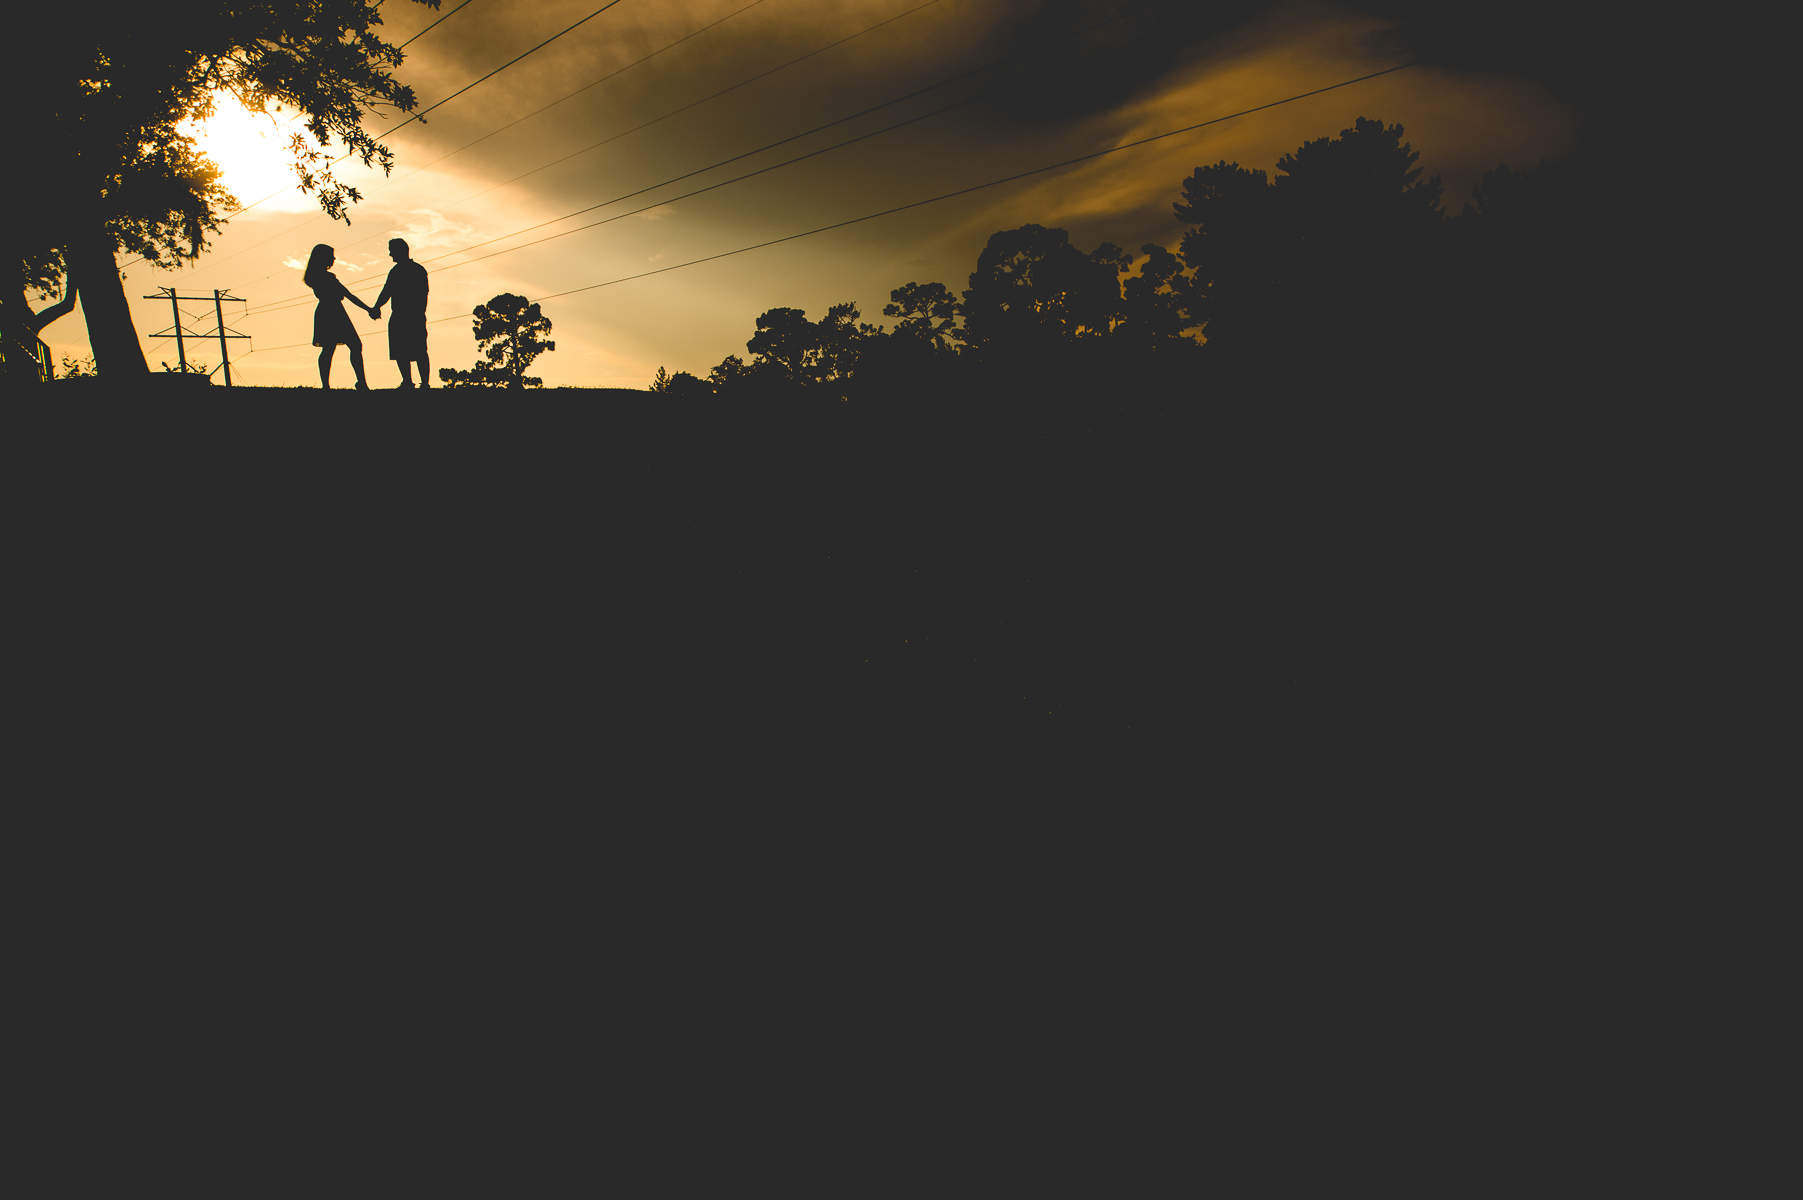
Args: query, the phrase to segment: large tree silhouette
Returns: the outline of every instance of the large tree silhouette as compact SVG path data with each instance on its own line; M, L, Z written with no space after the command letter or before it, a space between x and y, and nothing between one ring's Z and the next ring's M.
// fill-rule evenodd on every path
M1403 127L1361 117L1337 138L1317 138L1277 162L1277 178L1224 161L1198 169L1183 183L1184 199L1174 206L1177 218L1193 226L1180 243L1183 259L1194 271L1192 307L1216 353L1249 358L1335 356L1364 351L1393 352L1397 337L1415 334L1437 299L1425 285L1444 217L1439 177L1419 180L1418 154L1402 141Z
M784 383L801 386L810 381L818 360L817 331L803 310L784 307L766 311L756 319L757 331L747 344L747 348L754 356L751 370Z
M1132 258L1108 242L1087 255L1075 249L1065 231L1031 224L992 235L980 256L960 306L965 325L952 335L974 352L995 356L1035 355L1108 336L1120 314L1120 274L1128 269Z
M756 319L756 332L746 345L753 358L749 366L737 356L730 356L710 372L710 381L727 392L760 391L827 390L843 398L866 346L879 334L875 327L857 323L860 313L854 301L831 306L819 322L810 322L803 310L785 307L768 310Z
M304 114L307 136L296 134L291 145L301 183L335 219L359 196L332 177L333 139L366 164L390 165L393 156L360 126L363 113L385 104L405 112L415 107L413 93L390 75L403 56L375 34L381 23L378 0L182 0L166 5L50 6L33 11L30 49L10 55L5 87L8 115L31 146L31 212L19 234L21 261L47 264L52 281L66 269L80 291L95 357L102 373L146 371L114 257L119 249L159 264L198 256L232 199L217 183L218 172L178 130L184 120L209 115L218 94L231 91L253 111L292 107ZM436 9L441 0L414 0Z
M884 307L882 315L899 319L892 337L942 353L950 351L955 334L957 311L956 299L944 284L936 282L923 285L914 281L891 291L891 303Z
M552 322L542 314L539 305L520 295L504 293L473 309L473 331L483 357L468 371L440 368L440 379L448 386L481 386L514 389L542 386L542 378L527 376L525 372L537 357L556 348L555 342L543 340L543 335L551 330Z
M1193 312L1194 298L1192 278L1184 273L1183 261L1158 244L1144 244L1140 251L1148 256L1138 275L1125 279L1122 289L1121 318L1114 331L1115 342L1127 353L1164 356L1195 353L1197 345L1186 333L1201 323Z

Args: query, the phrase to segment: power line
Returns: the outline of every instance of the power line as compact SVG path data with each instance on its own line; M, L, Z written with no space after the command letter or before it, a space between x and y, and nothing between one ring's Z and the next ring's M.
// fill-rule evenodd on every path
M590 229L682 200L791 165L965 106L992 94L991 90L890 125L751 172L676 196L666 198L646 206L503 250L455 264L443 269L452 269ZM588 207L529 227L451 251L433 258L419 260L422 264L435 262L552 224L656 189L705 172L807 135L803 133L688 173ZM265 312L281 311L271 306L249 315L261 315ZM811 133L830 127L830 123L806 132ZM831 124L837 124L853 118L847 117ZM305 301L305 295L290 298ZM870 109L853 116L863 115L876 109ZM286 304L284 300L275 304Z
M903 127L960 108L977 101L992 93L980 93L980 94L907 119L892 125L807 153L788 160L765 167L728 180L723 181L677 196L666 198L655 203L630 212L618 214L590 224L565 231L518 246L513 247L461 263L454 264L444 269L453 269L502 254L508 253L547 241L590 229L659 207L696 196L738 182L832 151ZM437 257L440 259L467 252L469 250L500 240L508 236L518 236L510 233L502 238L491 239L490 242L480 243L470 247L465 247ZM632 195L637 195L664 185L660 184L617 199L628 198ZM582 211L591 211L595 208L604 207L604 203ZM690 172L691 176L702 172ZM423 261L439 261L437 259ZM618 200L606 202L613 203ZM550 224L555 222L544 222Z
M562 220L566 220L614 203L637 196L656 189L706 172L763 152L822 131L905 101L981 73L1023 57L1029 52L1022 52L995 60L983 66L949 77L931 85L917 89L881 103L790 136L775 141L750 151L745 152L717 162L706 167L700 168L647 187L616 197L605 202L601 202L563 216L515 231L509 234L496 237L475 245L461 248L451 253L459 253L514 236L531 231ZM892 130L925 118L971 102L990 93L983 93L978 96L918 117L913 118L860 137L802 156L777 166L788 165L788 162L797 162L805 158L858 141L877 134ZM605 144L607 142L601 142L548 164L543 167L537 168L500 184L494 185L483 192L475 193L463 199L468 200L516 181L540 170L548 169L550 167ZM1123 19L1121 15L1073 32L1072 36L1080 36L1108 24ZM659 203L670 203L700 193L696 192L684 196L674 197ZM606 140L610 141L625 134L621 134ZM750 178L750 175L738 177L738 179ZM451 255L447 254L438 257L448 257ZM762 169L768 171L775 167ZM764 172L760 171L751 174L759 174ZM929 0L930 4L937 0ZM726 182L735 182L738 180L731 180ZM586 226L583 228L589 228L594 226ZM713 187L723 186L718 184Z
M406 41L395 47L396 50L404 49L408 45L422 36L435 28L473 2L473 0L464 0L449 12L440 17L414 35ZM248 205L235 210L231 213L227 214L227 218L236 215L283 193L289 189L285 188ZM337 161L344 161L342 158Z
M425 114L440 107L491 78L539 50L552 43L621 2L621 0L610 1L568 27L513 59L434 104L410 116L406 120L377 136L386 137L417 120L422 120ZM351 155L347 155L337 161L342 162Z
M405 42L401 43L396 49L403 49L415 40L434 29L467 6L474 0L464 0L449 12L440 17L414 35Z
M1414 66L1414 62L1395 67L1231 114L1095 152L889 209L746 247L634 275L540 297L536 303L720 259L844 227L967 194L1126 150L1344 87Z
M580 93L651 59L698 35L743 13L766 2L766 0L752 0L752 2L719 19L701 27L632 63L628 64L584 85L552 102L469 142L452 151L416 168L402 176L384 181L371 190L371 194L394 183L398 183L435 165L485 140L551 108L564 101L572 98ZM269 237L233 253L219 258L210 260L206 265L197 269L204 269L222 263L276 239L287 236L297 230L322 218L324 214L320 213L314 213L306 219L284 231L274 234ZM495 189L491 187L465 197L452 205L459 204ZM362 244L382 235L373 234L350 244L346 248ZM526 176L522 175L504 182L510 183ZM938 2L938 0L928 0L929 4ZM264 279L272 277L265 275ZM466 4L472 0L465 0Z
M461 203L506 185L590 151L679 114L692 108L799 63L835 47L843 44L903 18L939 2L939 0L926 0L926 2L858 32L828 44L792 60L748 78L651 120L614 135L546 164L466 197L456 203Z
M739 176L712 184L681 195L666 198L639 208L529 242L451 265L443 270L452 270L494 257L510 253L591 229L711 191L815 157L829 152L971 104L991 93L985 92L910 118L892 125L857 136ZM522 233L567 219L576 213L544 222L532 227L451 251L433 258L418 260L422 265L442 260ZM260 316L286 310L290 307L303 306L310 300L304 293L270 305L244 315L249 316ZM580 211L587 212L664 186L673 180L657 184ZM711 169L711 166L676 178L687 178ZM375 279L358 286L365 289L374 286Z
M414 114L394 127L374 136L378 138L387 137L416 120L422 120L424 115L465 93L565 35L621 2L621 0L609 0L609 2L568 27L513 59L434 104ZM286 186L226 215L226 219L240 214L290 190ZM354 156L354 151L341 156L330 164L334 166ZM128 266L143 259L138 259L123 265ZM442 20L454 14L455 10Z
M661 54L692 38L766 2L766 0L752 0L752 2L675 40L667 45L590 82L555 100L417 168L403 179L424 170L557 105ZM929 4L938 0L928 0Z
M829 43L789 61L747 78L709 95L684 105L676 109L626 130L566 155L560 158L547 163L497 184L492 185L465 196L445 207L451 208L488 193L527 177L540 171L548 169L568 160L603 146L630 134L636 132L680 114L683 112L707 102L725 95L732 91L736 90L765 77L788 68L833 48L860 37L882 27L900 20L906 17L933 5L939 2L939 0L926 0L926 2L918 5L892 17L884 20L848 36ZM223 262L264 244L287 234L276 234L242 250L213 261L208 263L207 266L214 265L214 262ZM477 143L471 142L448 155L443 156L439 159L427 164L417 169L422 171L438 162L444 161L444 159L449 157ZM346 249L363 244L383 235L379 234L372 234L370 236L348 244ZM288 231L290 233L306 224L308 224L315 220L319 219L319 215L317 214L300 224L293 227ZM534 226L524 230L514 231L516 233L502 236L514 236L519 233L528 232L533 228L537 228L540 226ZM562 98L558 101L554 101L552 105L547 105L546 109L554 105L561 102L561 99L568 99L568 96ZM519 119L524 120L537 113L526 114L528 116ZM738 14L736 12L721 20L731 19L730 17ZM599 83L612 76L607 76L600 80L594 82ZM397 229L385 231L386 232L398 232L398 227ZM853 116L864 115L862 112L858 114L853 114ZM853 118L847 117L840 120L848 120ZM831 122L828 126L817 127L822 129L830 126ZM875 111L875 109L869 109L864 112ZM772 145L778 145L783 143L779 142L777 143L772 143ZM748 4L747 8L756 6ZM484 136L485 137L494 135L492 133ZM696 33L702 32L704 30L697 30ZM911 96L920 93L910 93ZM511 126L503 126L502 129L507 128ZM666 184L675 181L665 181ZM285 303L285 301L278 301L277 303ZM764 0L757 0L758 4ZM744 9L739 10L740 13L746 10ZM572 96L576 94L574 92L569 94ZM545 110L543 109L538 110L539 113ZM269 278L273 276L260 277L263 278ZM898 99L904 99L909 97L902 97ZM1122 19L1117 17L1112 20ZM502 130L492 131L497 133ZM1111 22L1104 22L1101 24L1106 24ZM704 28L710 28L713 26L708 26ZM664 186L662 184L653 186ZM926 91L932 89L922 89ZM517 125L517 121L512 123ZM806 135L796 135L797 137ZM788 141L794 139L784 139ZM384 184L380 186L386 186L386 182ZM568 218L558 218L559 220ZM695 36L691 33L690 37ZM878 108L883 107L879 104ZM479 138L477 141L484 140ZM721 22L715 22L716 25ZM673 46L678 43L672 43ZM627 68L621 68L622 71ZM593 86L593 84L584 86ZM712 168L703 168L707 170ZM572 215L580 215L578 214L569 214ZM490 239L493 240L501 240L499 239ZM679 41L687 39L679 39ZM714 164L717 166L722 164ZM894 100L889 103L894 103ZM584 89L577 89L579 91ZM750 153L757 153L755 151ZM730 162L731 160L725 160ZM199 269L205 269L204 267ZM1087 32L1088 30L1082 31Z
M975 102L992 93L993 91L978 94L931 111L823 148L726 180L709 185L681 195L666 198L634 210L614 215L586 225L567 230L525 243L452 265L443 269L450 270L509 253L590 229L635 215L742 181L856 143L953 110ZM588 208L517 231L466 247L460 248L432 258L418 260L422 265L442 260L511 237L540 228L601 207L654 190L677 180L667 180L600 204L593 205ZM303 306L309 299L304 293L245 314L246 318L253 315L258 316L285 310L289 307L295 306L295 302ZM678 181L714 168L708 167L677 177ZM753 151L724 162L730 162L758 152ZM374 285L375 281L371 280L360 286L366 288ZM771 145L780 145L781 141Z
M693 266L796 240L961 196L1133 148L1356 84L1418 65L1411 62L1258 106L1112 147L888 209L779 238L677 264L539 297L532 303L538 303ZM474 314L466 313L433 320L428 325L464 319ZM298 343L269 350L294 348L311 343Z
M973 76L1023 57L1026 52L1010 55L895 98L718 162L585 208L428 259L422 259L422 263L433 262L530 232L660 188L777 147ZM637 209L462 263L453 266L461 266L586 230L778 169L970 104L1000 89L992 89L966 99L788 160ZM307 294L300 294L264 307L246 316L278 311L293 301L306 302ZM1081 36L1123 18L1119 16L1073 31L1072 36Z

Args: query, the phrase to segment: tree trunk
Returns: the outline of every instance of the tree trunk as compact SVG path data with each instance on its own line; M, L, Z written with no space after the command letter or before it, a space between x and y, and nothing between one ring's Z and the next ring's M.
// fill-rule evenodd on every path
M41 380L37 354L39 335L45 327L73 310L77 293L74 283L66 280L64 297L50 306L33 314L22 286L18 289L16 300L8 294L0 293L0 377L14 383L35 383Z
M73 237L65 250L72 284L79 289L97 372L102 376L148 375L148 367L137 336L114 256L112 240L102 226L94 225Z
M52 305L41 310L31 317L31 326L34 334L40 334L44 328L73 310L77 296L77 288L73 280L66 280L63 297Z

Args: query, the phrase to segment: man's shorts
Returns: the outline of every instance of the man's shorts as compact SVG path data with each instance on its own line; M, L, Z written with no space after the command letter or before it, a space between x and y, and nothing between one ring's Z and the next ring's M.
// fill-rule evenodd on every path
M390 359L397 361L419 361L427 358L426 341L426 324L424 314L410 315L391 314L388 325L389 353Z

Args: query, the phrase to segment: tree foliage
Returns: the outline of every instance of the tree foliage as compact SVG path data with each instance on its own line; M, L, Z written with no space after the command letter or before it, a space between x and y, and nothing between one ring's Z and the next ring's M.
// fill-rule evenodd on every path
M1074 355L1087 361L1115 352L1179 354L1195 351L1188 279L1179 260L1164 248L1149 244L1139 275L1131 275L1132 257L1108 242L1086 254L1073 247L1065 230L1030 225L992 235L961 302L943 282L909 283L893 290L882 314L897 321L894 329L861 323L855 302L834 305L818 323L809 321L804 311L787 307L769 310L757 317L757 331L747 344L752 361L730 355L708 375L713 389L723 393L814 392L846 396L861 387L929 387L961 364L1020 364L1036 360L1055 365Z
M1444 220L1439 177L1420 180L1419 154L1402 141L1403 127L1359 117L1352 128L1307 143L1277 162L1277 178L1224 161L1197 169L1183 184L1183 199L1173 207L1178 219L1193 226L1180 242L1183 260L1193 271L1192 306L1209 342L1220 350L1267 355L1283 344L1303 343L1333 354L1410 328L1434 299L1422 289Z
M718 389L798 390L835 394L843 398L869 342L881 333L876 327L859 323L860 313L854 301L831 306L818 323L809 321L804 310L784 307L768 310L756 319L756 331L746 346L753 359L749 364L737 356L729 356L710 373L709 380Z
M925 346L936 352L947 352L953 349L958 311L957 300L943 283L923 284L911 282L891 292L891 304L884 306L883 316L899 318L893 337Z
M1180 354L1195 350L1196 344L1186 333L1200 324L1193 314L1192 278L1184 273L1184 263L1162 246L1148 242L1140 249L1147 257L1138 274L1123 280L1121 314L1112 335L1127 351L1139 353Z
M1108 336L1121 314L1120 274L1129 269L1131 257L1106 241L1087 255L1075 249L1065 231L1032 224L993 235L980 256L960 308L965 324L954 336L973 351L1032 353Z

